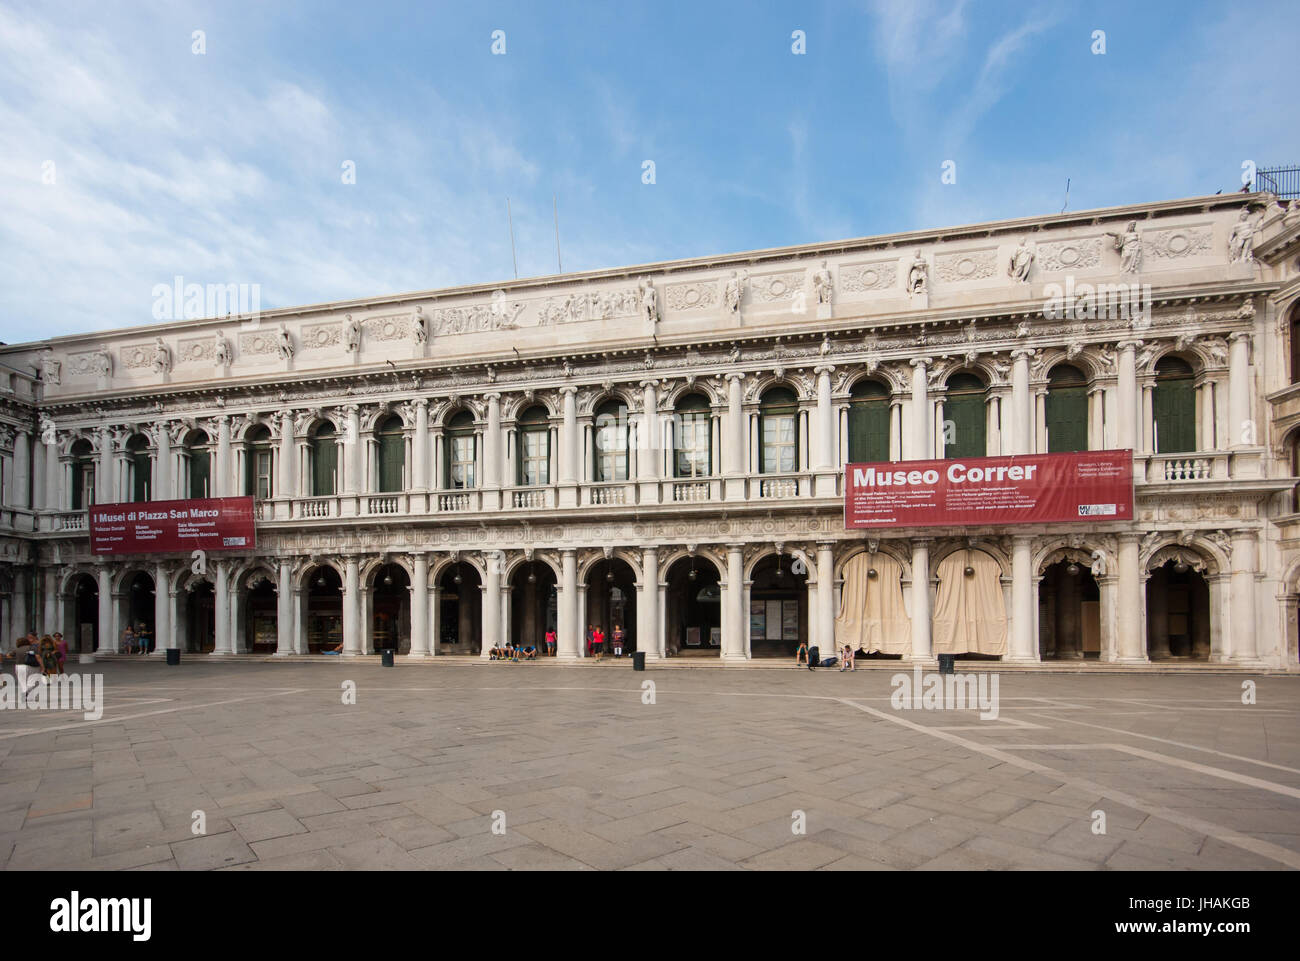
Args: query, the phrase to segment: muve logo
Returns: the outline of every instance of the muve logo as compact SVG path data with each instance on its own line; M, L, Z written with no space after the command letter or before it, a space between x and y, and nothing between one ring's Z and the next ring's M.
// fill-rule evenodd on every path
M78 891L72 891L69 899L55 898L50 905L52 913L50 924L51 931L58 933L131 933L134 941L149 941L151 933L151 898L81 898Z

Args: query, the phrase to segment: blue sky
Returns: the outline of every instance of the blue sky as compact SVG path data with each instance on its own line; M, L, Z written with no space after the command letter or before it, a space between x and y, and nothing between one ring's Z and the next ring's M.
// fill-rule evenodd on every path
M512 278L505 202L512 201L520 278L556 272L552 196L557 194L564 269L583 270L1061 211L1070 178L1070 210L1236 190L1243 160L1269 165L1299 162L1297 3L983 3L942 0L859 2L474 2L17 2L0 0L0 340L12 342L151 322L152 288L179 275L199 284L259 283L263 309ZM1106 54L1092 54L1093 30L1105 30ZM505 31L506 54L491 53L493 30ZM805 31L806 54L791 52L794 30ZM955 163L956 183L941 183L945 160ZM655 184L641 182L645 160L655 162ZM193 54L193 31L203 30L206 53ZM341 182L346 161L355 163L356 183Z

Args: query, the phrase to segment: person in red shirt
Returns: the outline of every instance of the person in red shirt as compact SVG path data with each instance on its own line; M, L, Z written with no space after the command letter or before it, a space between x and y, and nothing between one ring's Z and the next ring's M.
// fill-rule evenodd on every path
M595 653L595 660L600 661L604 652L605 636L599 625L595 625L593 632L593 649Z

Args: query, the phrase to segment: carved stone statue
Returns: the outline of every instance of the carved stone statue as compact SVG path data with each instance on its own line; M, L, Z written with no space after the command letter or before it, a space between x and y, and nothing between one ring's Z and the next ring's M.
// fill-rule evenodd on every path
M724 297L728 310L732 313L738 313L743 298L745 282L747 278L738 276L733 270L724 290Z
M53 445L57 444L57 430L54 420L47 414L42 413L39 417L39 423L42 443L49 445Z
M1142 255L1142 246L1140 236L1137 229L1137 221L1130 221L1127 225L1123 234L1107 233L1113 240L1114 246L1120 253L1122 273L1136 273L1141 269Z
M218 331L215 336L215 343L214 352L215 362L217 366L223 368L230 364L231 360L230 349L229 343L222 332Z
M1107 566L1105 553L1099 549L1091 551L1092 563L1089 569L1093 577L1102 577L1106 575Z
M157 373L167 373L171 368L171 361L170 352L161 337L157 337L154 344L152 360L153 370Z
M909 294L923 294L927 292L928 286L928 265L921 252L918 250L909 271L908 284Z
M422 307L417 307L414 314L412 326L415 340L417 344L423 344L427 343L428 335L427 321L422 312Z
M1253 249L1255 234L1258 224L1251 217L1249 208L1243 208L1240 213L1238 222L1233 226L1228 242L1229 261L1235 263L1250 263L1254 262Z
M343 331L346 348L350 353L354 353L358 352L360 347L361 331L359 323L349 314L345 316Z
M61 366L60 362L54 359L54 355L52 350L47 348L43 353L41 358L42 374L42 378L46 384L59 385L61 382Z
M644 281L639 285L640 295L640 308L644 319L653 326L658 320L657 293L652 281Z
M827 267L827 261L823 260L818 270L814 272L812 280L817 305L828 305L832 303L833 289L833 281L831 273Z
M109 377L112 373L112 358L109 349L106 345L102 345L95 351L93 363L93 367L97 375L101 377Z
M294 345L292 335L287 329L283 322L280 326L279 337L279 351L282 358L288 360L292 360L294 353Z
M1008 267L1008 276L1012 277L1016 282L1027 283L1029 279L1029 274L1035 255L1035 251L1027 242L1027 238L1022 238L1012 257Z

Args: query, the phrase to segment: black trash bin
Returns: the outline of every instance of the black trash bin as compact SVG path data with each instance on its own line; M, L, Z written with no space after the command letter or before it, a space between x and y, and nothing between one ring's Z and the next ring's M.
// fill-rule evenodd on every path
M394 667L394 649L381 649L381 664L385 667Z
M641 651L632 652L632 661L634 671L645 671L645 653Z
M955 655L951 654L938 654L939 674L955 674Z
M180 665L180 649L168 648L166 651L166 664L172 666Z

